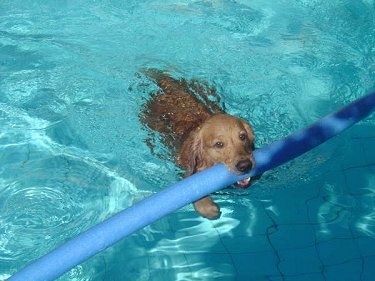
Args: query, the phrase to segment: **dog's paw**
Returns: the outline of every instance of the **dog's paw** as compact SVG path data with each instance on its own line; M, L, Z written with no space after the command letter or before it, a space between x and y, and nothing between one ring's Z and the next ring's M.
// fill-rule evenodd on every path
M212 220L218 219L220 217L221 213L219 206L214 202L213 202L211 198L207 196L195 202L194 205L195 210L203 217Z

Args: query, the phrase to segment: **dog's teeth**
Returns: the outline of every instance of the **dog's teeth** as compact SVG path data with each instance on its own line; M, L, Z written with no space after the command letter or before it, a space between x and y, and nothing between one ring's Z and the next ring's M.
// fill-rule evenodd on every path
M237 182L238 185L241 186L246 186L250 183L251 179L251 177L250 177L248 178L247 178Z

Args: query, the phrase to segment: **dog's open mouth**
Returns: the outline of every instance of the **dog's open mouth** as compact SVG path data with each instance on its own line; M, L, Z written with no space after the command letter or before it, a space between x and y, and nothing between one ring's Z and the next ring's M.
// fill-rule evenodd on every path
M251 184L251 178L249 177L250 178L246 178L242 180L236 182L235 186L239 188L244 189L248 188Z

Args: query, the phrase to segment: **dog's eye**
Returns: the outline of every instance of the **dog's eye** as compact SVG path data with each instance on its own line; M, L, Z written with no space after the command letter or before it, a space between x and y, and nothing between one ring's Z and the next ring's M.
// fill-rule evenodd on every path
M241 133L239 136L240 140L244 141L245 140L247 139L247 135L245 133Z
M218 141L213 145L217 148L223 148L224 144L223 142L219 141Z

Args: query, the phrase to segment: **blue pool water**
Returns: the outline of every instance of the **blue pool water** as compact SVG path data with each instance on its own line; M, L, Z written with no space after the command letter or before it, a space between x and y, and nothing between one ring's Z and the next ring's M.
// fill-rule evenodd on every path
M157 152L167 156L163 159L153 156L144 141L149 134L138 120L138 113L155 86L136 73L142 67L164 68L176 76L201 79L216 87L229 113L248 119L255 128L258 146L265 145L307 125L369 91L375 84L375 4L373 0L215 1L159 1L6 1L0 1L0 279L4 280L27 264L79 233L121 210L179 180L180 171L172 162L167 150L159 143ZM211 222L201 218L188 206L134 234L67 273L60 280L272 280L295 281L372 280L375 270L375 115L346 132L288 164L266 173L259 182L246 191L228 189L213 195L224 211L221 219Z

